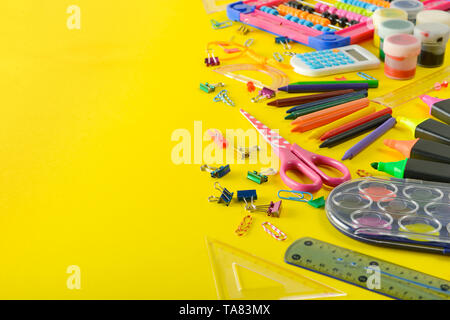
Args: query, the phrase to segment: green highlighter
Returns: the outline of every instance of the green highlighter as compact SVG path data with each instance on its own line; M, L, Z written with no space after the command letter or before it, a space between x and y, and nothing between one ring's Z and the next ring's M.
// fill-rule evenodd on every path
M369 88L378 88L378 80L374 79L372 80L342 80L335 81L337 80L323 81L302 81L288 84L291 85L308 85L333 84L337 84L335 83L344 84L352 84L363 83L367 83Z

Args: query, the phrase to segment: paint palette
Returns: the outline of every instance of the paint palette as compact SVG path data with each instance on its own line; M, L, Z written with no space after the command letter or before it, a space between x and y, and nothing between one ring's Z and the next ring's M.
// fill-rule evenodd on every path
M349 236L358 240L375 244L417 250L422 250L446 254L450 254L450 184L429 182L418 180L406 179L367 177L346 182L335 188L330 194L327 200L326 207L327 216L331 223L340 231Z

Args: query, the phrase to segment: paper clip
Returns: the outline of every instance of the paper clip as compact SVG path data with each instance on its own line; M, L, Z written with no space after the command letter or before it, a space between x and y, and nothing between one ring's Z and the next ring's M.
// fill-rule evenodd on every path
M239 190L241 191L237 191L237 197L238 201L244 201L247 205L247 200L252 201L257 199L257 195L256 190Z
M237 30L237 32L242 33L240 34L247 35L251 30L249 28L244 25L241 25Z
M268 177L265 175L261 175L263 174L259 173L256 171L250 172L252 171L248 171L247 175L247 179L248 179L255 182L259 184L261 184L268 181Z
M362 72L358 72L357 75L362 78L366 80L377 80L377 79L367 74Z
M270 235L277 240L282 241L286 240L287 238L286 234L276 227L270 223L266 221L267 222L263 222L262 225L263 229Z
M220 184L217 182L214 183L214 188L219 191L221 192L221 193L220 197L213 196L209 196L208 199L209 203L210 202L224 203L228 207L233 197L234 193L232 193L225 188L222 188Z
M235 229L235 233L239 236L242 236L246 234L248 231L252 223L253 218L252 217L251 215L248 215L243 218L243 219L236 230Z
M216 88L220 87L224 87L225 85L224 83L220 82L216 84L210 84L206 82L207 83L200 83L200 89L205 92L208 93L214 92Z
M275 39L275 43L279 44L283 44L282 45L285 50L291 50L292 48L289 43L290 41L290 39L286 37L282 37L282 36L280 37L276 37Z
M371 173L366 171L362 169L358 169L356 172L356 174L360 177L367 177L374 176Z
M312 194L308 192L304 192L291 190L279 190L277 195L280 199L296 201L303 202L307 202L313 200L313 196ZM296 195L296 197L284 197L279 194L283 192L285 192L290 193ZM305 199L305 195L307 195L311 198L309 199Z
M274 52L273 55L274 59L279 62L282 62L284 59L280 53L278 52Z
M209 50L207 50L207 57L205 59L205 63L207 67L212 66L216 66L220 65L220 63L219 58L214 56L214 52Z
M220 91L213 99L214 102L218 102L221 101L230 106L235 106L234 102L231 99L228 95L228 91L225 89L224 89Z
M273 168L263 168L262 170L261 168L260 174L268 176L275 175L277 174L277 170Z
M269 88L265 87L263 89L259 91L258 96L252 98L250 101L255 103L260 101L264 99L268 99L272 98L276 95L275 91Z
M275 202L275 203L271 201L270 204L266 205L254 205L253 200L254 199L252 199L250 204L246 203L245 209L248 211L253 212L255 211L264 212L268 214L268 216L276 217L280 217L282 201Z
M213 29L223 29L232 26L232 21L228 20L223 22L218 22L217 20L211 19L210 21Z
M230 172L230 167L229 165L223 166L218 167L220 168L209 166L205 164L200 167L201 171L205 171L210 172L212 178L220 178L224 176Z
M247 39L244 43L244 46L248 48L249 47L253 44L254 40L253 38L251 38Z

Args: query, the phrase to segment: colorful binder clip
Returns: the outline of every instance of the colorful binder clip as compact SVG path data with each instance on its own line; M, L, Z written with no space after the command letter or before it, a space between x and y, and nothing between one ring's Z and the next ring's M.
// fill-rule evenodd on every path
M253 200L252 200L250 204L248 202L244 208L248 211L252 212L256 211L265 212L270 216L275 217L280 217L282 201L275 202L275 203L271 201L270 204L266 205L257 205L259 206L254 205Z
M224 176L230 172L230 167L229 165L223 166L218 167L220 168L209 166L205 164L200 167L201 171L205 171L210 172L212 178L220 178Z
M241 25L237 30L237 32L243 34L243 35L247 35L251 30L247 27L245 25Z
M235 105L234 103L228 95L228 91L225 89L224 89L220 91L213 99L214 102L218 102L221 101L230 106L234 106Z
M264 99L269 99L275 97L276 94L274 90L270 89L271 88L264 87L263 89L259 91L258 96L255 97L250 100L253 102L258 102Z
M208 93L214 92L216 88L220 87L224 87L225 85L224 83L220 82L216 84L210 84L206 82L207 83L200 83L200 89L205 92Z
M257 199L257 197L256 190L240 190L242 191L237 191L237 197L238 201L243 201L247 203L247 201L252 201Z
M223 22L218 22L217 20L211 19L210 21L213 29L223 29L232 26L232 21L228 20Z
M260 150L259 146L254 146L249 148L247 147L235 147L236 152L239 154L240 154L241 158L244 159L250 157L252 153L256 152Z
M316 208L320 208L324 206L325 204L325 199L323 196L316 199L314 199L312 194L308 192L304 192L291 190L279 190L278 195L280 199L290 200L294 201L305 202L310 205ZM283 192L285 192L290 193L295 195L297 197L284 197L279 194ZM307 195L309 199L305 199L306 194Z
M207 67L212 66L216 66L220 65L220 62L218 57L215 57L213 52L209 50L207 50L207 57L205 59L205 63Z
M234 193L232 193L225 188L222 188L220 184L217 182L214 183L214 188L217 190L221 192L221 193L220 197L213 196L209 196L208 199L209 203L210 202L224 203L227 207L230 204L233 197Z
M259 173L256 171L250 172L252 171L248 171L247 178L248 179L255 182L259 184L261 184L268 181L268 177L265 175L261 175L263 174Z
M290 41L290 39L286 37L280 36L275 38L275 43L280 44L282 44L284 49L287 50L291 50L291 46L289 45Z

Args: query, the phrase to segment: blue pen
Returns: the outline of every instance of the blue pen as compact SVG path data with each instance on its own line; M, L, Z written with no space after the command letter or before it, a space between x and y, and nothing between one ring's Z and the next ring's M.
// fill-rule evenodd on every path
M355 100L363 97L367 97L368 93L367 94L367 90L360 90L362 91L358 91L333 97L323 99L295 106L286 111L286 113L291 113L305 108L317 106L327 103L331 103L335 101L339 101L343 99L348 99L355 98ZM340 104L339 102L335 105Z
M382 124L368 135L348 150L347 150L341 160L351 159L352 158L368 146L378 138L390 129L396 124L396 118L391 117Z

